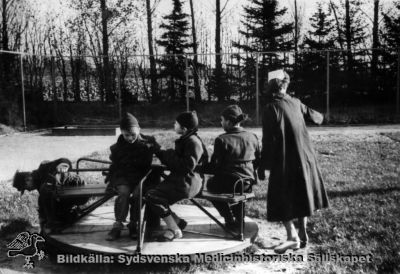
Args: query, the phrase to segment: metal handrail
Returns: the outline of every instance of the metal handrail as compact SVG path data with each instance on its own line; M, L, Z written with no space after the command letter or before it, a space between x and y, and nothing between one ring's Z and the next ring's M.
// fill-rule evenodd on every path
M107 171L110 169L106 168L94 168L80 169L79 166L82 161L92 162L96 163L111 164L111 161L94 159L84 157L78 159L76 165L76 169L70 171L75 171L78 175L80 171L84 172L97 171Z

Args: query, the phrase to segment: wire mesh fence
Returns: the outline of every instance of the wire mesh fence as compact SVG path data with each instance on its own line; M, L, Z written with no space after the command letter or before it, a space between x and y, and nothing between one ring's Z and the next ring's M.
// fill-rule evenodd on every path
M207 107L217 103L236 102L245 105L256 126L260 124L262 106L268 102L269 95L267 87L269 71L282 68L289 73L291 80L288 92L312 107L324 113L330 121L342 123L377 122L390 122L393 116L399 115L400 50L380 49L361 49L350 52L343 50L317 51L302 51L243 53L168 55L151 56L145 55L123 56L41 56L22 53L0 51L1 77L1 115L4 120L14 121L19 120L24 126L37 125L52 125L70 123L92 123L117 121L123 111L132 108L139 108L144 105L150 107L156 105L158 109L162 103L168 103L167 110L151 111L152 119L157 120L156 115L171 112L176 104L178 109L196 109L200 104L207 113ZM219 115L215 112L207 114Z

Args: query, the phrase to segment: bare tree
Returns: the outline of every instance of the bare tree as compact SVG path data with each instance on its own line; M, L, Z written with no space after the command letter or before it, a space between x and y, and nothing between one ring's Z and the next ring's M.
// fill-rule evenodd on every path
M154 103L158 101L159 99L158 89L157 76L156 62L154 54L153 41L153 33L152 18L156 8L160 0L156 0L153 5L152 7L150 1L151 0L146 0L146 4L147 26L147 33L148 43L150 66L150 71L151 91L152 95L150 100Z
M348 77L353 71L353 66L354 66L353 62L352 43L352 32L351 27L350 8L350 0L345 0L345 31L346 51L347 59Z
M330 10L332 11L335 19L336 25L338 42L341 50L342 50L342 53L344 62L346 62L345 52L344 49L343 32L338 13L337 9L338 9L336 5L334 4L332 0L330 0L329 5Z
M376 91L377 87L377 82L376 80L378 72L378 62L379 54L378 50L373 50L375 49L379 48L380 44L379 39L379 0L374 0L374 12L373 19L372 40L372 48L373 48L372 52L371 69L371 76L372 82L371 89Z
M109 38L108 21L110 16L110 12L107 8L106 0L100 0L101 17L102 49L102 55L103 63L104 69L103 67L104 78L105 96L106 102L112 103L115 99L112 92L111 85L111 81L110 77L111 75L110 71L109 52Z
M226 1L223 7L221 9L221 2L220 0L216 0L216 7L215 11L216 17L215 40L215 66L216 64L215 73L215 90L218 91L216 95L220 101L224 99L224 95L225 91L223 87L220 85L223 85L224 80L223 79L222 60L221 51L221 22L223 15L223 13L228 4L229 0L226 0Z
M303 6L299 6L299 4L297 0L293 0L292 14L294 22L293 36L294 50L295 51L294 56L294 74L296 74L298 61L298 50L301 37L301 31L303 23L304 13L304 8Z
M195 99L198 103L199 102L201 101L201 97L199 81L199 74L198 74L200 67L199 69L198 60L198 44L197 40L196 31L195 17L193 5L193 0L190 0L191 19L192 29L192 43L194 56L193 59L193 67L194 87L194 91Z

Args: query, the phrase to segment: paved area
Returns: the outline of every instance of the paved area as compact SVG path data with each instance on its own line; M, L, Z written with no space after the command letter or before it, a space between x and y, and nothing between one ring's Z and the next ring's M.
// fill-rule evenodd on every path
M52 160L61 157L66 157L75 160L92 152L106 149L116 141L116 136L52 136L45 132L40 133L23 133L0 136L0 180L7 180L11 179L16 170L31 170L37 168L40 162L44 160ZM400 132L400 125L380 125L378 126L360 126L338 127L310 127L310 131L311 135L344 134L369 134L391 132ZM214 134L218 132L222 132L222 128L206 128L200 130L202 136L206 135L209 132ZM158 134L167 130L172 132L172 129L146 129L142 131L146 134ZM249 130L261 135L261 128L249 128Z

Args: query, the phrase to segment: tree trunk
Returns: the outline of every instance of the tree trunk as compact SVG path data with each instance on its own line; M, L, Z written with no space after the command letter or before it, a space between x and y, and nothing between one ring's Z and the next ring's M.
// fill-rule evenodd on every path
M215 56L216 62L215 60L216 66L215 73L216 91L218 99L218 101L222 101L224 97L223 92L220 87L221 82L222 78L222 57L220 53L221 53L221 15L220 0L216 0L216 22L215 43L215 48L216 58Z
M345 3L345 29L346 47L347 53L346 51L347 59L347 87L350 92L352 89L352 84L354 80L353 77L353 64L352 43L352 35L351 28L350 7L350 0L346 0Z
M0 85L4 91L6 91L4 95L5 95L7 99L9 96L8 91L7 93L8 88L7 87L10 80L10 76L11 60L12 56L8 53L0 53L0 60L2 73L1 71L0 76ZM8 27L7 22L7 13L8 5L7 0L2 0L2 49L7 51L9 48Z
M374 0L374 7L373 28L372 33L373 37L372 48L375 49L379 47L380 46L379 39L379 0ZM371 71L371 82L372 80L371 90L372 92L376 92L378 87L377 86L377 80L376 82L378 71L378 62L379 52L376 50L372 50Z
M337 13L336 8L332 2L332 0L330 2L330 6L333 12L335 18L338 34L338 41L340 48L342 51L343 60L345 63L346 65L346 55L344 51L344 43L342 37L342 30Z
M152 93L151 99L152 103L156 103L159 99L158 88L157 80L157 76L156 61L154 56L153 41L153 36L152 17L152 13L150 4L150 0L146 0L147 22L148 43L150 64L150 69L151 91L151 95Z
M294 32L294 72L295 77L296 76L297 68L298 56L298 52L299 34L299 20L298 13L297 0L294 0L294 25L295 23Z
M2 0L2 49L5 50L9 50L8 32L7 27L7 0Z
M111 85L110 69L109 56L108 32L108 28L107 23L109 14L107 8L106 4L106 0L100 0L100 4L102 17L101 21L102 25L102 44L103 50L102 54L103 62L103 73L105 93L105 99L107 103L113 103L115 99L112 92Z
M353 70L353 63L352 46L351 48L352 43L351 39L352 39L351 25L350 10L350 0L346 0L345 3L345 29L346 47L347 53L348 67L348 71L350 74Z
M197 47L198 47L196 34L195 19L194 11L193 6L193 0L190 0L191 19L192 23L192 30L193 50L194 55L193 62L193 67L194 87L195 101L200 103L201 99L201 95L199 81L199 73L198 75L199 69L198 64Z

